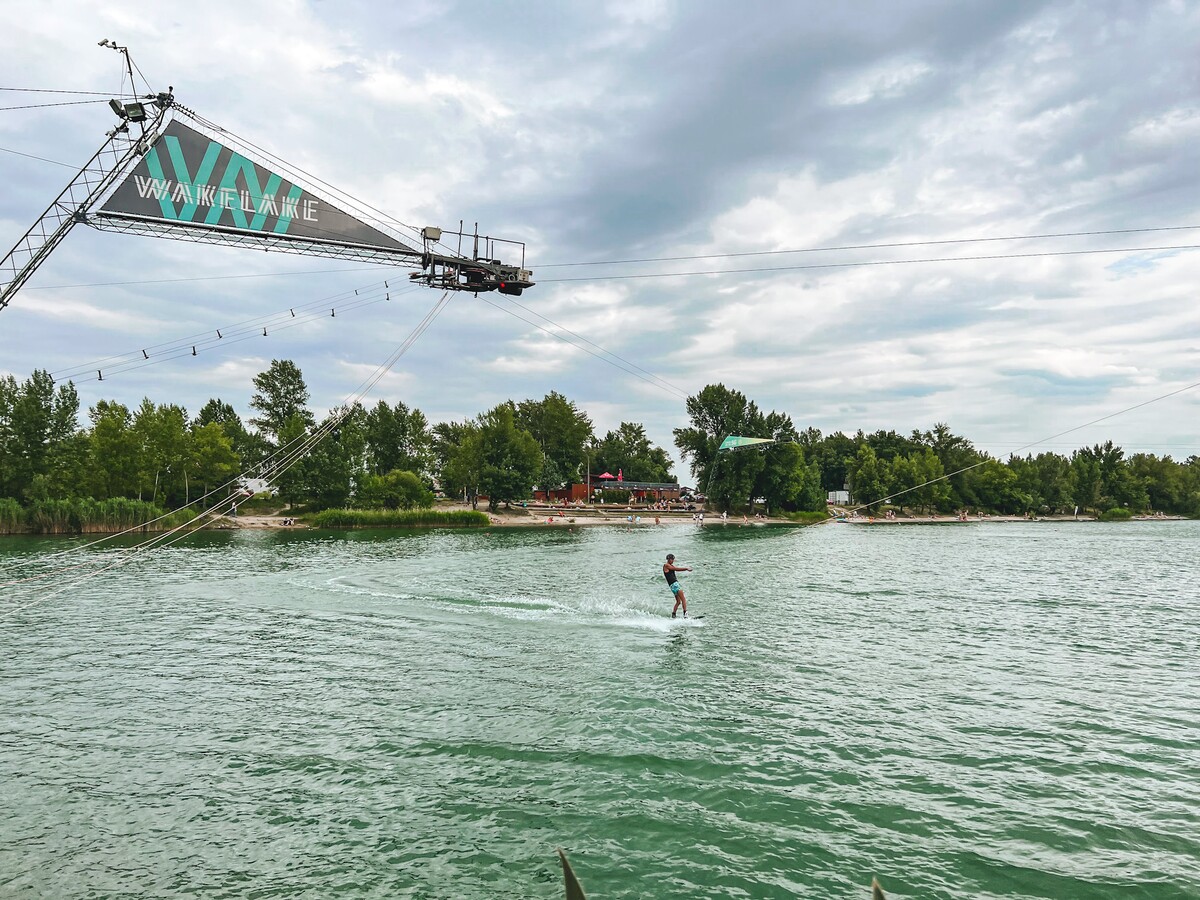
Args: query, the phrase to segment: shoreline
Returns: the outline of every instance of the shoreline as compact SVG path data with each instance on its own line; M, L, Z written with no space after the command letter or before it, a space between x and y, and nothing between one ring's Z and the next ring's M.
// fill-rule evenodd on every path
M481 509L489 519L489 525L464 526L468 528L541 528L625 526L638 528L674 526L713 527L736 527L833 525L880 526L976 525L990 523L1097 522L1095 515L1060 515L1029 518L1018 515L987 515L962 518L956 515L912 516L891 519L866 516L833 516L816 522L802 522L780 517L765 517L743 521L737 516L726 520L707 514L703 522L695 521L690 513L659 513L657 526L654 511L547 508L515 508L493 512ZM240 515L235 519L223 517L205 526L205 530L262 529L286 531L291 530L364 530L375 526L341 529L320 529L293 519L296 524L286 525L282 522L290 515ZM1127 520L1159 522L1188 521L1184 516L1142 516ZM456 505L453 509L470 509L469 505ZM444 526L413 526L435 528Z
M785 527L800 528L815 525L892 526L962 526L992 523L1079 522L1096 523L1097 517L1090 515L1059 515L1030 518L1019 515L978 515L962 518L957 515L909 516L892 518L832 514L824 520L802 521L779 517L764 517L743 521L741 516L732 516L726 520L708 513L702 523L694 519L691 512L657 512L658 525L654 511L647 511L589 508L514 508L492 512L480 509L487 517L488 524L454 526L437 524L404 526L366 525L341 528L322 528L298 520L291 514L241 514L236 517L216 516L196 530L203 531L264 530L275 531L349 531L356 530L461 528L465 530L500 528L651 527ZM6 536L110 536L121 532L90 531L51 533L17 531L1 533ZM1189 521L1187 517L1174 515L1150 516L1133 516L1128 522L1168 522ZM444 505L442 511L471 510L468 504L456 504L451 507Z

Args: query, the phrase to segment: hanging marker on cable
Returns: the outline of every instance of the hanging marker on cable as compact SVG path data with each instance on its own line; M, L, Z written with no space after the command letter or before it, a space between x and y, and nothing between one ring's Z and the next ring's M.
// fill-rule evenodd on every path
M263 336L268 336L267 333L267 329L268 328L264 327L263 332Z
M354 292L355 296L358 296L358 292L359 293L357 289L354 289Z
M295 318L295 314L294 309L290 309L289 311L291 312L291 317Z
M219 329L216 332L218 339L222 339L222 335L220 330Z
M193 344L192 349L192 355L195 356L197 355L196 347Z
M385 300L388 301L390 301L390 292L388 292L385 296Z
M336 309L331 309L331 317L336 317Z
M147 353L144 349L142 350L144 358L148 360L149 358Z
M388 288L389 286L388 282L389 281L385 280L385 288Z
M99 381L103 381L103 377L102 372L101 370L97 370L98 372L98 379Z

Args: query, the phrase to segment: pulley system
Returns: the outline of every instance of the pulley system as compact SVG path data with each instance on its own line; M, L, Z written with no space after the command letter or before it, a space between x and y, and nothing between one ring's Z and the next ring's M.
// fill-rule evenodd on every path
M535 283L525 264L525 244L472 233L427 227L418 231L381 215L330 186L316 187L283 162L176 102L173 86L165 92L109 101L120 123L108 133L105 142L0 263L0 310L4 307L77 223L104 230L341 259L420 267L409 276L414 282L438 289L479 293L493 290L516 296ZM497 251L502 246L519 253L520 264L504 264ZM123 53L132 82L132 68L127 49L105 39L100 44ZM458 238L453 250L441 243L444 237Z

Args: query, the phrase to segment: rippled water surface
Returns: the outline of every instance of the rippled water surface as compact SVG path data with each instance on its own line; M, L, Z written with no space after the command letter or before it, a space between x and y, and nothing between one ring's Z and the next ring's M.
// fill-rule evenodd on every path
M727 526L413 533L215 533L152 555L47 601L9 584L0 596L0 896L549 898L562 895L554 848L567 848L591 898L860 898L874 874L895 898L1200 897L1200 522L781 528ZM72 542L15 537L0 541L0 582L78 558L45 559ZM683 578L696 621L672 622L659 564L668 550L696 569Z

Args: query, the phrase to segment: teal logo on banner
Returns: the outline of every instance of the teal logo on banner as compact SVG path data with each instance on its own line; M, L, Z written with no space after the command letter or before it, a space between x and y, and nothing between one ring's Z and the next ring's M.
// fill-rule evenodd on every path
M177 224L225 228L252 233L370 245L391 249L407 249L405 245L220 143L175 120L103 206L105 213L163 220Z

